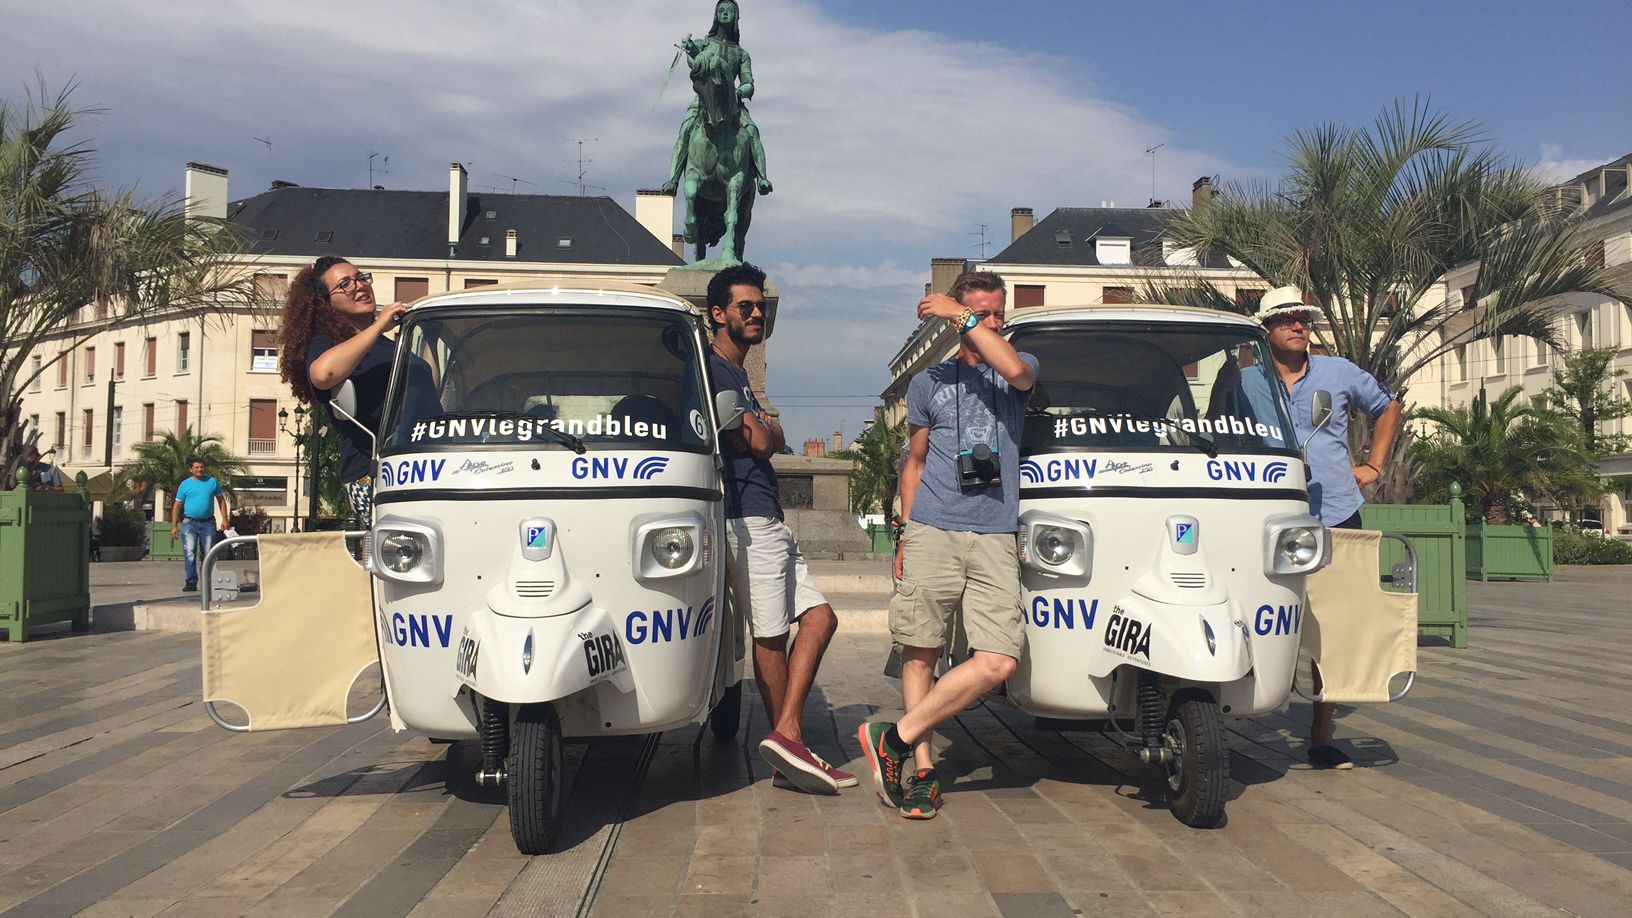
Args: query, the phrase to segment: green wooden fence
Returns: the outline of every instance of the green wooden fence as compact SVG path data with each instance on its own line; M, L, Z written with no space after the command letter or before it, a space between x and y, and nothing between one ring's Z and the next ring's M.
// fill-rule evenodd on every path
M1519 525L1492 525L1483 522L1467 525L1467 572L1469 577L1485 581L1496 579L1530 579L1551 581L1553 577L1553 533L1551 528Z
M26 641L29 627L70 621L75 631L88 630L90 620L89 565L91 512L82 473L79 477L80 490L68 492L31 491L25 488L27 471L22 469L17 489L0 492L0 628L12 642Z
M1367 529L1398 533L1412 540L1418 556L1418 619L1420 633L1448 636L1455 648L1467 647L1467 624L1468 528L1459 487L1453 483L1450 503L1399 505L1367 504L1361 508L1362 525ZM1390 572L1393 564L1404 559L1404 549L1394 540L1384 540L1381 552L1382 573Z

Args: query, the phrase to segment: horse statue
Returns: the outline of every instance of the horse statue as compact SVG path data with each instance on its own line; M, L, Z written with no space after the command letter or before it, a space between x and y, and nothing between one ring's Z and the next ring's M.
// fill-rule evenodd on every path
M670 178L663 188L669 193L683 191L685 202L684 241L694 245L699 266L741 263L756 194L769 194L773 188L766 175L764 153L758 130L743 103L754 94L750 57L737 41L737 6L733 0L721 0L716 6L715 22L707 38L699 41L688 36L679 46L687 58L696 95L681 128L671 164ZM711 262L705 258L709 246L721 245L718 258Z

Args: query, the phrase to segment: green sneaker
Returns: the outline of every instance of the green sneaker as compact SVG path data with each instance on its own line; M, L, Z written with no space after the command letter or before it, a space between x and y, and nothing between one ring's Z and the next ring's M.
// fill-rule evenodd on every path
M906 780L904 799L899 808L901 815L909 819L930 819L935 817L941 802L941 790L937 772L932 768L918 770Z
M905 756L894 754L883 740L893 726L892 722L863 723L858 730L858 741L862 748L873 777L878 797L882 805L898 808L903 805L904 797L901 782Z

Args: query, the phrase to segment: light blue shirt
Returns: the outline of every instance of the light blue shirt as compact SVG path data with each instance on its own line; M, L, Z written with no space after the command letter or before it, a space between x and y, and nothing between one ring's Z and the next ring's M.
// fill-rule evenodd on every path
M212 476L201 481L190 476L177 487L174 498L183 504L183 513L186 518L198 520L213 520L215 515L214 503L216 496L222 493L220 483Z
M927 453L920 483L912 501L911 520L943 530L983 533L1010 533L1018 531L1018 446L1024 423L1026 405L1034 389L1015 390L994 370L983 363L973 367L961 366L955 359L924 369L909 384L907 396L908 425L929 428ZM991 447L999 462L999 481L962 487L957 470L958 454L979 442ZM1039 361L1030 353L1019 352L1019 359L1030 366L1036 379Z
M1314 393L1323 389L1331 394L1333 416L1328 426L1314 435L1304 453L1310 470L1309 493L1311 512L1329 527L1344 521L1357 512L1365 500L1353 476L1354 464L1349 451L1347 430L1350 408L1361 411L1373 420L1383 413L1395 397L1367 372L1342 357L1309 354L1307 371L1293 385L1288 397L1296 439L1300 444L1315 430L1312 417ZM1259 374L1243 374L1242 386L1253 405L1273 405L1268 381Z

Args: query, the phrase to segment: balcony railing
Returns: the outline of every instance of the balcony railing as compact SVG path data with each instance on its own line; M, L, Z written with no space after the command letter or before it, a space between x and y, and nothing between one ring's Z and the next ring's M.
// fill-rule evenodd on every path
M248 454L253 455L275 455L277 450L277 443L276 438L249 438L248 443Z

